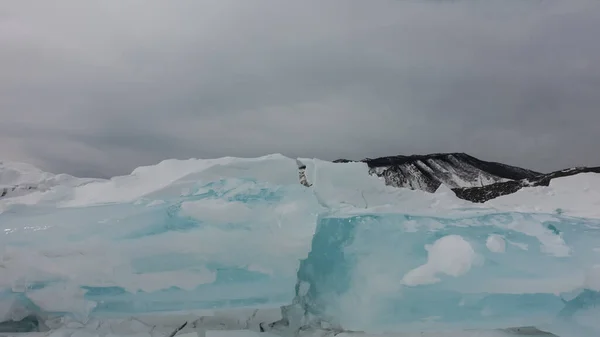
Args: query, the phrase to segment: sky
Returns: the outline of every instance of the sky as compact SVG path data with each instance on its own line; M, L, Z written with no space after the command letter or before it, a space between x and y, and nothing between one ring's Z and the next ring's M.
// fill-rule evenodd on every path
M133 168L171 158L254 157L277 152L290 157L315 157L328 160L341 158L358 159L388 155L445 152L465 152L485 160L497 161L545 172L573 166L600 165L600 42L600 0L443 0L374 0L289 1L271 0L114 0L92 1L70 0L0 0L0 160L28 162L51 172L83 176L106 177L129 173Z

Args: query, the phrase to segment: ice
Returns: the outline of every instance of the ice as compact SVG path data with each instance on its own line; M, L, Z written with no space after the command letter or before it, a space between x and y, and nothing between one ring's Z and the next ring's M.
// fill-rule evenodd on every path
M571 336L584 336L586 332L600 333L596 328L582 327L576 317L592 315L588 311L600 305L598 257L594 250L600 237L600 221L541 214L498 213L457 219L418 217L403 214L367 215L346 217L330 216L321 217L308 257L300 263L295 303L316 322L323 321L355 331L388 331L411 332L457 328L494 329L532 325L552 331L568 325ZM520 244L527 244L530 249L525 251L517 246L501 246L501 236ZM419 226L406 230L406 222L417 222ZM577 335L573 331L585 331Z
M26 195L8 196L0 200L0 321L8 329L61 336L105 336L112 335L167 336L184 323L189 322L179 335L212 336L214 330L234 330L241 334L264 333L288 336L358 335L354 330L400 336L507 336L511 327L536 326L562 337L600 335L600 329L595 322L600 286L600 215L596 215L600 199L600 180L589 174L557 179L549 187L535 188L482 205L460 200L444 185L434 193L389 187L379 178L369 175L365 163L336 164L315 159L271 155L258 158L238 158L171 160L134 170L131 174L106 180L69 180ZM12 181L22 176L32 181L47 181L55 176L25 166L25 175L11 174ZM305 167L306 186L300 183L299 167Z
M229 331L225 332L219 331L212 331L214 332L207 333L207 337L269 337L267 333L267 335L249 331Z
M299 184L296 161L282 156L269 156L261 159L229 159L208 161L185 161L178 170L176 162L164 162L157 166L138 169L132 175L78 187L54 206L42 204L20 208L13 204L0 217L3 234L0 238L0 270L0 289L21 293L43 311L51 313L67 313L80 318L101 314L124 315L148 312L218 308L277 306L289 303L292 299L298 261L307 254L316 223L317 214L323 210L311 191Z
M402 210L410 210L411 214L432 215L441 213L450 214L458 210L459 214L464 214L466 209L474 210L482 207L457 198L451 190L440 187L439 193L433 194L418 190L400 189L385 185L384 179L368 174L368 166L363 162L335 163L314 159L307 159L301 158L300 160L306 167L306 177L316 198L323 207L331 211L347 214L357 214L377 212L384 213Z
M253 179L263 182L268 182L276 185L297 184L298 180L297 165L295 160L279 155L270 155L265 157L244 159L230 157L208 160L197 159L181 160L166 160L156 165L137 168L130 175L113 178L107 181L82 186L74 190L74 196L68 201L63 203L63 206L71 207L76 206L88 206L97 204L133 202L139 198L146 196L153 198L175 187L179 193L185 188L192 188L197 181L211 181L230 178Z

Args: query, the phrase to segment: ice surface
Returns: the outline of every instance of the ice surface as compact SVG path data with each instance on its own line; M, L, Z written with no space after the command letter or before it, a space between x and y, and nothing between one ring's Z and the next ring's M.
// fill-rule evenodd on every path
M456 211L457 216L463 214L470 208L480 210L481 206L457 198L449 188L440 186L439 193L433 194L419 190L399 189L385 185L384 179L368 174L368 166L361 162L355 162L340 164L314 159L299 159L306 167L306 177L308 181L312 185L311 189L319 203L330 212L336 212L344 214L357 214L377 212L384 213L403 211L409 210L410 214L426 214L433 215L441 213L450 214Z
M184 168L171 171L163 166L178 166L171 162L161 164L154 168L137 169L132 175L75 188L70 198L57 201L58 207L44 204L24 208L14 205L0 215L3 234L0 238L0 270L0 290L22 293L45 312L66 312L85 318L88 314L115 313L125 314L143 312L214 308L276 306L288 303L292 300L298 260L307 255L316 222L316 215L323 210L310 190L298 184L296 161L279 155L260 159L212 161L208 164L201 161L181 163Z
M572 331L600 334L594 318L600 283L600 212L600 179L593 173L554 180L549 188L535 188L482 205L460 200L444 185L434 193L387 187L382 179L369 175L365 163L335 164L320 160L272 155L259 158L238 158L171 160L134 170L130 175L104 180L72 180L25 195L9 196L0 200L0 322L24 322L31 317L58 335L168 335L182 321L182 315L210 317L196 324L216 328L261 330L259 323L266 323L277 334L291 333L289 327L325 323L331 327L372 332L389 330L408 336L504 336L508 333L491 329L536 325L566 337L575 336ZM285 330L280 327L286 321L272 315L281 305L305 317L291 315ZM307 188L299 183L298 164L306 166ZM301 330L304 335L329 333L314 327ZM55 177L27 168L43 181ZM180 317L176 322L164 321L167 313ZM457 332L466 328L485 329L477 332ZM200 312L222 310L222 314Z
M600 241L600 221L541 214L499 213L458 219L419 217L401 214L365 215L348 217L326 216L320 219L309 256L299 266L296 304L310 315L351 330L366 331L421 331L433 329L468 328L490 329L533 325L553 331L555 325L578 325L575 318L600 304L598 269L599 255L594 250ZM596 333L600 331L581 325L580 331ZM505 240L517 245L500 245Z

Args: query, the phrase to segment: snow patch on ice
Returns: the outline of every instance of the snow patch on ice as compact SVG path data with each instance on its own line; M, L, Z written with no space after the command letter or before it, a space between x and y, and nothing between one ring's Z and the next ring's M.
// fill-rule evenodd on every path
M84 320L90 312L95 308L96 304L85 299L84 296L86 291L76 286L70 285L51 285L40 289L29 291L27 291L27 297L39 308L45 312L56 312L77 313L77 317Z
M428 258L427 263L412 270L407 273L402 280L402 283L408 286L413 286L441 282L437 275L442 274L458 277L468 272L476 260L476 254L470 243L465 240L459 235L449 235L437 240L433 245L425 248L428 252Z
M587 288L600 292L600 264L592 267L588 272L585 277L586 279L586 284Z
M491 207L497 209L514 211L556 214L558 213L571 216L590 218L600 218L600 174L594 173L583 173L572 176L564 177L551 180L549 186L531 187L523 188L515 193L499 197L486 202L483 206Z
M150 207L161 205L165 203L165 201L161 200L155 200L150 202L145 206Z
M486 246L491 252L498 253L504 253L506 249L506 243L503 237L499 235L490 235L486 241Z

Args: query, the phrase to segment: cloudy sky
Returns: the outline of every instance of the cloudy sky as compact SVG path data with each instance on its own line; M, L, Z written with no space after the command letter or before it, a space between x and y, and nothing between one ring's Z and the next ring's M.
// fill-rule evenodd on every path
M92 1L70 0L0 0L0 159L30 162L49 171L91 176L108 176L127 173L137 166L171 158L205 158L229 155L249 157L272 153L325 159L374 157L384 155L460 151L486 159L547 171L577 165L600 165L600 0L490 0L418 1L312 0L292 1L270 0L114 0Z

